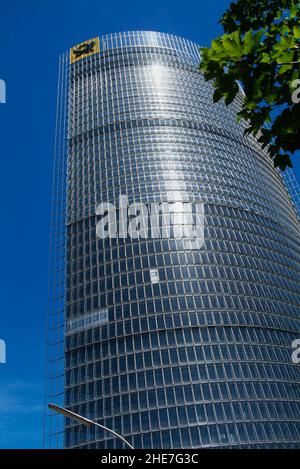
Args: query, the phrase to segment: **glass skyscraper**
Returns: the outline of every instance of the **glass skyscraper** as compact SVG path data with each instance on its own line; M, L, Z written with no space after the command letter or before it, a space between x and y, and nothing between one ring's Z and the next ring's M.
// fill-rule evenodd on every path
M50 328L57 336L52 342L61 355L52 357L49 374L64 386L63 402L66 407L119 432L136 448L195 448L210 447L287 448L300 447L300 366L292 362L292 342L300 336L300 261L299 220L282 177L253 136L243 137L245 124L235 121L242 98L242 90L230 107L212 101L213 89L198 70L200 46L179 37L155 32L134 31L103 36L74 47L60 58L54 198L54 255L57 262L55 299L50 311ZM96 234L96 206L102 202L118 203L120 194L127 195L129 202L155 203L185 201L204 204L205 222L203 247L190 245L180 238L117 238L97 239ZM119 448L123 444L100 430L85 427L66 419L63 445L68 448ZM51 397L59 396L52 383Z

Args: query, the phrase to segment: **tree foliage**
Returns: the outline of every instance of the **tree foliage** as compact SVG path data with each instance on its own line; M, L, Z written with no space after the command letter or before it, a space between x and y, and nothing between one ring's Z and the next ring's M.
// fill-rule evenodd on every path
M270 156L274 161L274 167L278 166L283 170L288 166L292 166L291 155L300 148L300 103L294 88L300 89L300 2L296 0L238 0L232 3L220 20L224 30L224 35L213 40L210 48L201 48L202 59L199 67L207 80L212 80L215 88L213 99L215 103L223 97L227 106L233 101L239 89L237 81L242 85L245 93L244 103L241 110L238 114L238 119L246 119L248 126L244 133L258 136L258 140L268 151Z

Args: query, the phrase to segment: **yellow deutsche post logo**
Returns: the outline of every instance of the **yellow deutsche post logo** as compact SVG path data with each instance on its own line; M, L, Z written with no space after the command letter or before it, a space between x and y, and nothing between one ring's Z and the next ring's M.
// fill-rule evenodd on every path
M99 37L97 37L81 43L77 45L70 49L70 63L72 64L77 61L83 59L83 58L100 52L100 44Z

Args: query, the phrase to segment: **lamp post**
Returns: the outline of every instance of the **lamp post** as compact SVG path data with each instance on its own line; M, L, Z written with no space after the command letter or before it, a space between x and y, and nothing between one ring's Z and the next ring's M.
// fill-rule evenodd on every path
M55 411L71 419L75 420L84 425L89 426L93 425L97 426L106 431L112 434L119 439L124 443L131 449L134 449L132 445L122 436L120 435L116 432L100 424L80 415L73 412L65 408L52 403L48 404L48 406L51 410Z

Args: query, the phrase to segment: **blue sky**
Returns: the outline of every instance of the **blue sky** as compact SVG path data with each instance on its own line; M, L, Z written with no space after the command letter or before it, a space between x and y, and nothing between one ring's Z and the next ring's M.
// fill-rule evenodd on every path
M0 9L1 24L0 37L0 79L5 79L7 86L7 104L0 104L0 139L1 161L0 183L1 197L1 259L0 282L1 288L0 339L5 339L7 346L7 364L0 364L0 448L38 448L42 446L43 398L45 349L45 330L47 303L47 282L51 187L57 81L58 55L73 45L95 36L107 33L128 30L153 30L177 34L207 46L221 30L217 21L230 2L226 0L163 1L133 1L121 2L117 0L106 2L91 0L33 0L21 1L2 2ZM296 174L300 174L298 163Z

